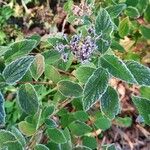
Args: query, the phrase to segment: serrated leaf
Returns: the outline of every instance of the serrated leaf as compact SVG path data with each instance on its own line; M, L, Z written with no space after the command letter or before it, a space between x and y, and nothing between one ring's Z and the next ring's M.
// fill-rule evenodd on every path
M86 82L88 79L92 74L95 70L95 68L90 67L86 66L82 66L76 69L78 70L75 71L75 75L76 77L79 81L79 82L83 83L87 83Z
M150 100L149 100L145 98L134 96L132 96L133 103L134 103L141 116L143 117L146 124L149 125L150 125Z
M119 98L117 93L113 88L109 86L106 91L102 96L100 100L100 106L102 111L105 115L107 117L110 119L114 119L115 117L119 112L120 107L119 102Z
M37 144L34 148L34 150L49 150L49 148L42 144Z
M26 141L24 137L21 133L17 128L13 126L11 129L11 132L15 135L17 139L21 144L24 148L26 144Z
M4 70L2 74L7 84L9 84L13 85L13 84L21 79L22 79L22 78L28 70L34 59L34 57L30 56L25 56L27 57L23 57L16 60L7 65Z
M108 13L105 9L101 8L99 12L98 13L97 17L96 18L95 28L96 32L98 35L105 34L110 34L113 30L113 24L111 19Z
M103 68L107 69L110 74L115 77L125 81L129 83L137 83L130 71L122 60L118 58L114 55L105 54L105 56L104 54L101 58L100 56L99 62L99 66L100 64Z
M31 66L30 69L32 77L37 81L39 78L43 73L45 69L45 63L44 56L40 54L37 54L35 57L34 61Z
M119 26L119 35L122 37L127 36L129 32L130 28L129 23L129 18L127 17L125 18L124 19L120 21Z
M4 106L4 98L1 92L0 93L0 125L5 123L5 115L6 117Z
M83 97L82 101L84 110L87 110L91 108L89 107L92 107L95 102L100 99L100 98L106 90L108 85L109 73L104 69L100 67L101 68L96 69L90 77L86 83L84 89L83 93Z
M87 133L88 133L92 131L92 128L83 122L77 121L72 122L69 126L69 130L70 129L72 134L78 136L82 136L86 134Z
M8 150L23 150L22 146L21 145L14 135L10 132L5 130L0 130L0 148L8 147Z
M32 51L36 44L36 41L34 40L30 40L24 39L26 40L19 41L14 43L10 45L11 50L9 50L9 51L5 53L5 57L4 57L6 62L8 63L18 58L28 54L28 53Z
M72 81L71 81L64 80L60 81L57 85L59 92L65 96L66 97L75 97L73 98L81 97L82 96L82 92L83 90L81 86L77 83L72 82Z
M21 121L22 122L19 122L18 126L20 131L22 131L20 132L28 137L32 136L36 131L36 127L32 124L26 121Z
M39 107L38 98L37 94L34 88L31 84L27 83L28 84L21 85L21 86L18 91L18 102L21 108L24 112L28 114L33 115L37 112Z
M58 144L62 144L67 142L66 138L62 131L60 129L52 128L54 129L49 128L48 130L47 128L47 134L48 136L53 142Z
M107 11L106 10L101 8L99 12L98 11L98 16L96 18L95 28L97 35L101 36L100 37L97 41L96 43L98 47L98 51L100 51L102 53L106 52L110 46L111 44L111 40L110 36L114 28L114 24L111 19Z
M130 6L126 9L125 13L126 15L132 18L137 18L141 15L140 14L137 8Z
M147 67L137 62L133 61L127 61L126 64L127 67L130 71L139 85L148 86L150 86L150 69Z
M126 4L118 4L116 5L110 6L106 8L107 11L112 18L115 18L119 16L121 14L119 13L123 13L121 12L126 8Z

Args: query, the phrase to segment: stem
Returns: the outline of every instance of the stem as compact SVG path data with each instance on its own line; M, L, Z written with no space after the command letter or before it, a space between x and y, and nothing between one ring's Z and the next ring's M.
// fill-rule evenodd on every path
M58 72L59 72L68 76L76 77L74 75L68 72L58 69L57 68Z
M21 0L21 2L24 8L26 13L29 14L30 12L30 11L27 7L24 1L25 0Z

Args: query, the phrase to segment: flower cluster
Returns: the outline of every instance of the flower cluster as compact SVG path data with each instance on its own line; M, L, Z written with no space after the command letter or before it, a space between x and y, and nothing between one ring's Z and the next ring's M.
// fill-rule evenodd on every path
M91 56L91 55L96 48L97 47L94 39L92 38L94 37L88 36L84 38L82 38L82 37L78 35L74 35L71 40L70 43L71 50L77 59L78 59L82 62L85 62L89 60Z
M68 58L68 53L65 52L65 48L67 48L67 45L61 44L63 43L58 43L55 48L60 54L61 52L61 59L65 62L67 62Z

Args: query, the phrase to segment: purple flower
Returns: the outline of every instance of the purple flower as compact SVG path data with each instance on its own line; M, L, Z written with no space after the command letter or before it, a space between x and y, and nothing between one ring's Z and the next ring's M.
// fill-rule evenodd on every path
M75 35L74 35L71 40L70 45L72 51L76 58L80 60L81 62L85 62L85 61L89 60L93 52L96 48L96 44L94 39L90 36L84 37L86 38L81 38L81 36Z

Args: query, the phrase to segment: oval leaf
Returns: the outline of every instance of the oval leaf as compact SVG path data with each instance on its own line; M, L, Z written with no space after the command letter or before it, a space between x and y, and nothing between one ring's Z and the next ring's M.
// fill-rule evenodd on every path
M102 96L100 100L100 104L102 112L106 115L105 116L109 118L110 119L114 119L115 117L119 112L119 107L120 109L119 102L119 98L117 93L113 88L109 86L106 91Z
M62 131L60 129L52 128L54 129L50 128L47 130L47 133L49 137L53 142L58 144L62 144L67 142L66 138Z
M25 84L20 87L18 93L18 101L21 108L24 112L28 114L33 115L37 112L39 107L38 98L37 94L34 88L31 84L27 83L29 84Z
M83 106L84 110L88 110L89 108L93 106L94 103L98 100L99 100L102 95L106 90L108 85L109 73L104 69L100 67L101 68L96 69L90 77L85 85L85 87L83 93L83 100L82 98Z
M124 18L124 19L120 21L119 28L119 34L122 38L123 37L127 35L128 35L130 29L129 24L129 18L128 17Z
M22 146L21 145L14 135L10 132L5 130L0 130L0 148L8 147L8 150L23 150Z
M134 96L132 96L132 99L139 112L144 119L145 123L149 125L150 125L150 100L149 100L145 98Z
M35 59L30 68L31 74L33 78L37 81L39 78L43 73L45 69L45 63L44 56L40 54L37 54L35 57Z
M34 57L30 56L25 56L27 57L23 57L16 60L11 63L5 67L4 71L3 72L3 76L7 84L9 84L13 85L13 84L21 79L22 79L22 78L28 70L34 59Z
M9 51L5 53L5 57L4 57L6 62L8 63L16 59L17 58L22 57L22 56L27 54L32 51L36 44L36 41L34 40L25 39L25 40L14 42L14 43L10 45L11 50L9 50Z
M62 81L61 80L58 84L58 89L60 92L62 94L66 97L74 97L75 98L83 96L82 95L82 91L83 91L82 87L78 84L71 81L66 81L68 80L64 81L66 80Z
M102 67L107 69L109 73L115 77L125 81L129 83L137 83L130 71L125 64L126 63L121 62L123 61L121 60L115 56L113 55L109 55L107 54L105 55L101 57L100 56L99 63Z
M143 65L138 63L139 62L131 61L127 61L126 63L127 67L133 75L135 79L139 85L148 86L150 86L150 68L147 67Z

